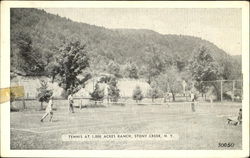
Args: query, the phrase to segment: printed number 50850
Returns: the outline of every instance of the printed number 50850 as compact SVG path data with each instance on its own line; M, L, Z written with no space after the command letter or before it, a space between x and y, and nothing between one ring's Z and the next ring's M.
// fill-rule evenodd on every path
M218 147L234 147L234 143L218 143Z

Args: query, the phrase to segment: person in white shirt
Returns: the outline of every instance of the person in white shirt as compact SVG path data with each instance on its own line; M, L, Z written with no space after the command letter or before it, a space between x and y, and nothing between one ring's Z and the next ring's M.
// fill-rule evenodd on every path
M53 99L52 95L49 99L46 109L46 112L43 116L40 121L43 122L44 119L49 115L50 115L50 117L49 121L52 122L53 114L53 109L52 111L53 105Z
M195 112L195 96L194 92L191 92L190 99L191 97L191 106L192 112Z
M72 94L71 93L68 97L69 107L69 112L74 113L73 103L74 103Z
M241 125L242 123L242 109L240 107L238 117L237 119L238 121L238 125Z

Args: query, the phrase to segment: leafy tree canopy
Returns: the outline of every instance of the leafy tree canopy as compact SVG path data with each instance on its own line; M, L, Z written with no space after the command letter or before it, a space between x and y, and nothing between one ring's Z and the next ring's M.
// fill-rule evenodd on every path
M210 50L203 46L194 51L198 51L195 54L194 59L190 64L190 65L189 69L195 82L195 86L201 93L205 93L208 85L211 85L211 82L203 82L206 81L212 81L217 80L221 78L221 71L219 64L214 60L209 51Z
M63 88L66 92L72 93L76 93L81 88L85 86L84 83L91 77L90 74L85 74L85 76L81 76L83 75L83 71L88 67L89 67L89 58L88 58L86 49L85 45L81 45L79 41L75 41L77 42L71 42L67 44L66 44L58 50L58 55L54 64L50 65L49 66L48 68L51 76L56 79L59 84L59 86Z
M132 78L146 78L150 84L159 74L165 74L172 67L176 67L179 77L190 78L188 74L182 72L186 72L189 67L188 61L192 60L194 56L198 56L200 51L196 49L199 45L203 45L209 53L215 64L211 64L208 71L211 75L201 74L197 72L194 80L211 79L215 78L217 72L209 72L210 69L217 70L213 67L219 65L219 72L224 79L242 79L241 68L241 56L237 57L228 55L222 50L210 42L196 37L180 35L166 35L160 34L151 30L139 29L105 29L107 28L72 21L72 20L55 15L47 13L43 10L28 8L10 8L10 15L11 61L11 71L23 75L49 75L57 80L59 79L60 85L66 89L72 87L78 87L78 81L73 79L72 85L67 83L68 78L74 78L83 79L85 75L80 73L76 75L71 74L66 77L62 75L65 73L58 59L62 58L65 63L66 61L65 57L57 54L62 52L57 49L67 46L68 41L78 41L81 43L86 43L84 49L87 53L88 62L91 72L101 72L114 74L117 77L122 77L125 73L120 69L130 61L135 65L129 76ZM72 91L77 91L78 88L72 88ZM201 55L200 58L205 58L207 57ZM197 65L203 65L200 61ZM68 66L71 61L69 59ZM136 73L136 68L137 66L137 76ZM64 50L67 52L66 48Z
M42 80L40 81L41 87L37 89L38 93L38 98L39 102L47 102L50 97L52 96L53 92L53 91L48 89L48 85L46 81Z
M99 101L103 100L104 96L104 89L101 89L98 83L96 83L94 91L91 93L90 92L91 99L95 101Z
M126 66L125 73L126 77L130 78L137 79L139 78L138 71L138 66L137 68L136 64L132 63L131 64L127 64Z
M141 101L143 99L143 95L140 87L138 86L137 85L133 92L133 96L132 96L135 101L136 99L136 102Z
M155 78L154 82L160 87L163 92L165 92L172 93L173 99L174 102L175 100L175 94L178 93L182 92L182 80L178 71L177 68L173 67L169 68L171 69L166 70L166 72L162 74L161 74Z

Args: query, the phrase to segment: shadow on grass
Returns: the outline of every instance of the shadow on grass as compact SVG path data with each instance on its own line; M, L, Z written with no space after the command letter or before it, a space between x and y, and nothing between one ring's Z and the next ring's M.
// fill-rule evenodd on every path
M17 108L11 107L10 110L10 112L18 112L21 111Z
M79 105L73 106L76 108L105 108L107 107L103 104L87 104L80 107Z
M125 105L125 103L117 103L114 102L110 103L98 103L94 104L96 103L88 104L81 106L77 105L73 107L77 108L83 108L81 109L86 108L106 108L110 106L119 106L124 107Z

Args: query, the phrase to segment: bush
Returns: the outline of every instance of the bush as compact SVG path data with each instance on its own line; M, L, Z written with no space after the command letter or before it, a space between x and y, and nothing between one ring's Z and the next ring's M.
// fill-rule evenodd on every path
M43 109L43 102L48 102L49 99L53 94L52 90L48 90L48 86L46 81L42 80L40 81L41 87L39 88L37 88L38 94L38 101L41 102L41 109Z
M93 92L91 94L90 92L91 100L98 101L99 101L103 100L104 96L104 89L101 89L98 83L95 85L95 88Z
M136 100L137 103L143 99L143 95L141 90L139 86L136 86L136 87L133 92L133 100Z
M153 88L149 90L148 93L148 98L149 96L152 100L153 103L154 101L154 100L163 96L162 91L161 93L160 89L156 88Z
M223 100L230 100L231 101L232 100L232 96L228 94L224 93L223 94Z
M117 82L116 78L111 78L109 82L108 81L109 86L108 91L108 95L110 98L112 102L117 102L120 96L120 91L117 87Z
M90 103L83 106L85 108L100 108L107 107L103 104L99 103L94 102L96 103Z

